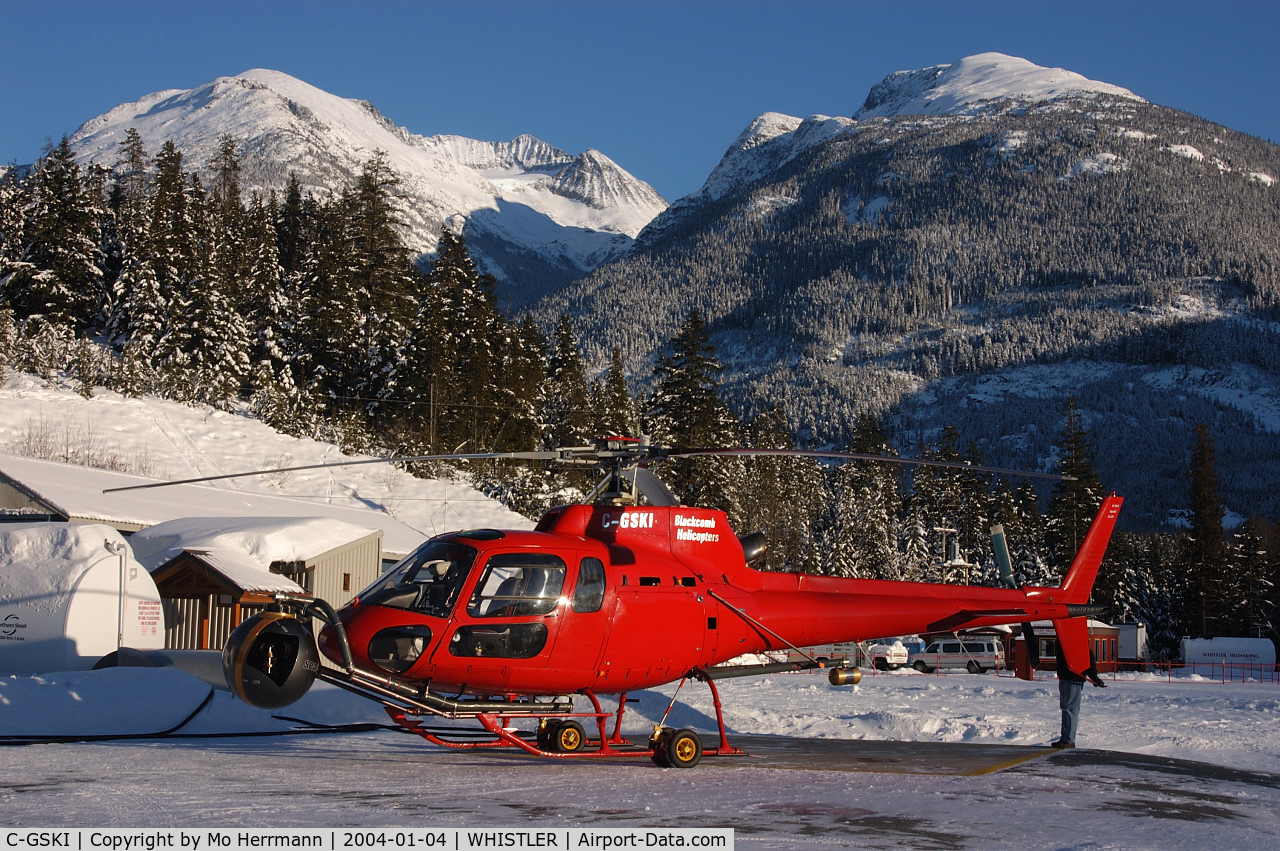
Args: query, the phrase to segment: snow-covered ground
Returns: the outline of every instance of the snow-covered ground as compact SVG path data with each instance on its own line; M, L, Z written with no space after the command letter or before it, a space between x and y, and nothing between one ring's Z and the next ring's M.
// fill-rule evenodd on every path
M149 397L128 397L98 387L88 400L59 382L47 382L30 374L10 374L0 384L0 453L47 458L167 480L359 459L343 455L332 445L284 435L245 415ZM532 528L533 523L460 481L418 479L388 464L367 464L227 479L200 486L214 491L293 498L303 503L369 510L389 515L421 533L411 546L434 535L462 528Z
M1078 750L975 777L880 772L854 758L825 770L771 766L768 758L707 758L694 770L658 769L647 761L555 761L449 751L392 730L282 735L309 723L332 725L388 723L379 706L327 686L318 686L299 703L273 713L248 707L222 692L170 737L0 747L0 824L11 826L150 827L303 827L376 826L733 827L739 847L952 847L1189 848L1216 841L1222 847L1280 846L1280 685L1127 675L1086 694ZM1030 683L992 673L931 675L903 671L866 677L858 687L832 687L820 672L723 681L720 686L730 733L814 739L1041 746L1057 736L1057 686L1052 676ZM206 685L173 670L114 670L0 679L0 736L114 736L165 731L182 723L210 693ZM711 733L715 718L706 687L689 684L667 723ZM641 738L667 706L671 688L632 696L626 730Z
M804 739L824 766L756 758L709 758L692 771L658 769L647 761L545 760L446 750L391 729L381 707L332 687L318 686L299 703L273 713L248 707L223 692L212 693L205 684L174 670L114 669L0 678L0 744L0 796L0 826L158 827L521 826L663 828L732 827L740 847L1068 847L1073 848L1280 847L1280 685L1130 676L1086 693L1078 751L1048 755L1042 746L1057 736L1057 687L1053 677L1028 683L1007 676L900 672L867 676L858 687L833 688L819 672L721 681L727 726L734 735ZM316 463L335 457L334 447L281 436L243 416L99 391L91 400L29 376L11 376L0 388L0 452L21 452L24 444L53 442L156 478L180 478L291 463ZM456 527L532 525L460 483L415 480L384 465L229 480L206 487L381 508L428 535ZM985 776L900 773L858 756L857 743L922 742L926 750L964 744L1020 747L1033 759ZM715 713L705 686L689 684L666 723L711 733ZM625 733L642 740L664 711L675 687L631 696ZM304 725L375 725L361 731L319 732ZM31 744L31 738L77 739Z

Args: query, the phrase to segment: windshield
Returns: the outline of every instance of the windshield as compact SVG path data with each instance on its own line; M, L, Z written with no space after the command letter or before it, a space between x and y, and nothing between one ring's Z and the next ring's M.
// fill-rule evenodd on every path
M448 617L477 555L473 548L452 542L433 540L422 545L359 595L361 605L377 605L410 610L438 617Z

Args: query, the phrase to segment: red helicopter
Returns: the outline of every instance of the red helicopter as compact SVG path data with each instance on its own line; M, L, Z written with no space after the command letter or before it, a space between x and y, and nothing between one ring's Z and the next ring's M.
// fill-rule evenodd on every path
M818 662L724 665L735 657L822 644L1043 620L1053 621L1069 668L1082 672L1090 665L1085 618L1102 611L1088 600L1123 499L1106 497L1060 587L980 587L765 572L752 568L766 548L761 535L736 536L722 511L682 506L644 465L665 458L695 455L816 455L834 458L927 463L862 454L800 450L665 450L632 440L610 439L589 447L529 453L435 456L431 459L505 458L603 466L608 474L589 502L547 510L533 531L470 530L437 536L426 542L338 611L311 597L278 595L275 610L257 614L236 628L222 652L223 676L232 692L251 705L274 709L295 702L317 678L382 703L395 722L438 745L455 748L514 748L551 758L646 756L663 767L692 767L705 755L741 754L727 740L716 680L731 677L817 667ZM697 732L658 724L646 744L631 743L620 734L628 693L685 680L700 680L710 687L718 723L718 741L704 745ZM487 735L479 739L425 723L431 718L474 719ZM832 668L834 684L858 682L858 669ZM598 695L618 695L617 710L605 711ZM588 711L574 711L579 694L591 705ZM324 623L317 636L311 627L313 617Z

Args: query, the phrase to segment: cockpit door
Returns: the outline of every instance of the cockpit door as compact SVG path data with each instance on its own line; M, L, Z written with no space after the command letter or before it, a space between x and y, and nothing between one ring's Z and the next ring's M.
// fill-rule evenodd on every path
M559 608L568 573L565 561L557 554L535 551L493 553L475 569L477 577L465 600L455 605L447 637L436 650L432 660L438 669L445 667L454 672L459 685L476 686L493 692L519 688L517 682L525 675L545 667L560 628Z

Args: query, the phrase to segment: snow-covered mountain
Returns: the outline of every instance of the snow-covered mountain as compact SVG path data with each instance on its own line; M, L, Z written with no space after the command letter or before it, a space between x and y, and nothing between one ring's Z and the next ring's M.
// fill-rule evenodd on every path
M1226 500L1240 514L1278 511L1274 400L1280 398L1279 249L1275 236L1280 147L1140 98L1125 88L992 52L943 65L891 74L872 88L860 109L848 117L760 115L737 137L699 191L678 200L641 233L636 249L538 305L537 316L547 328L568 311L593 363L603 365L614 343L639 379L696 307L724 364L722 393L746 417L777 411L800 440L848 441L859 416L871 413L899 438L907 455L950 425L989 462L1020 469L1053 468L1053 443L1068 396L1078 403L1088 427L1107 432L1099 447L1099 472L1131 499L1125 514L1147 528L1167 521L1186 503L1183 482L1194 424L1212 421Z
M1027 60L995 52L989 52L964 58L954 63L892 73L871 89L863 105L852 117L857 120L904 115L965 115L1022 108L1064 98L1095 97L1122 98L1140 102L1144 100L1125 88L1093 80L1065 69L1041 67Z
M761 114L734 141L698 192L674 204L673 215L701 202L713 200L742 185L774 171L807 150L840 136L866 130L868 120L910 115L952 115L967 116L1024 110L1072 98L1119 98L1141 103L1146 101L1123 87L1093 80L1061 68L1044 68L1022 58L990 52L964 58L954 63L894 72L872 87L861 108L850 117L811 116L803 119L773 112ZM661 229L666 224L660 220L654 225Z
M629 174L598 150L571 155L526 134L508 142L485 142L452 135L420 136L394 124L367 101L340 98L278 71L255 69L233 77L221 77L193 89L160 91L121 105L81 126L69 140L80 159L110 166L120 160L120 145L130 127L137 130L151 155L168 139L183 153L186 170L205 170L226 136L238 142L244 192L281 192L294 171L305 188L323 196L349 185L375 151L382 151L400 179L408 247L422 254L433 252L443 223L460 224L480 265L503 283L517 279L520 286L505 294L510 300L538 295L528 284L531 269L542 280L562 284L625 252L641 229L668 205L652 187Z

